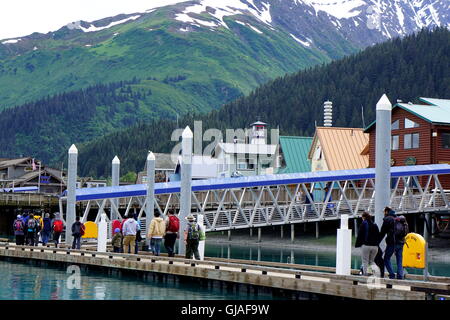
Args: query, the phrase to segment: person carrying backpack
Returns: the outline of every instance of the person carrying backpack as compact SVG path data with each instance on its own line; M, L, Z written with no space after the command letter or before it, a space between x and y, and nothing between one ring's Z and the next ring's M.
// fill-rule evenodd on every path
M363 264L363 275L368 276L368 267L370 266L374 274L379 277L380 275L380 270L375 261L378 252L379 236L379 230L377 225L372 221L371 216L368 212L363 212L362 217L363 221L359 229L355 245L356 248L361 247L362 260Z
M112 238L111 243L113 247L113 252L118 253L122 252L122 244L123 238L120 228L115 228L113 237Z
M175 256L174 251L174 249L176 241L179 237L179 232L180 224L179 219L175 213L176 212L172 209L168 211L168 216L165 222L166 226L165 230L166 228L164 239L164 245L168 253L169 258L170 257L174 257Z
M24 245L25 240L24 229L25 229L21 214L17 216L13 223L14 234L16 239L16 245Z
M43 228L43 220L41 216L36 215L34 218L36 222L35 233L35 246L38 246L39 242L39 240L42 228Z
M30 215L28 219L26 224L27 234L26 241L27 245L34 246L35 246L36 233L37 225L38 224L36 220L33 215Z
M380 233L380 241L386 236L386 247L384 257L384 262L390 279L399 279L403 279L403 273L402 258L404 242L404 239L409 232L408 225L404 216L397 217L394 211L391 208L387 207L383 210L385 215ZM393 254L395 254L397 267L397 276L394 272L390 261Z
M81 249L81 238L83 234L84 236L84 224L80 222L80 217L78 216L77 215L76 220L72 225L71 229L73 238L72 249Z
M189 215L185 218L189 221L188 222L186 229L184 233L184 239L186 246L186 252L185 259L192 259L193 254L196 260L200 260L200 255L198 249L200 239L202 230L201 230L199 225L197 224L193 215Z
M57 211L57 213L55 213L55 217L52 221L53 239L54 240L56 249L58 246L59 240L62 233L64 229L64 223L60 217L60 215Z
M160 217L160 213L159 212L155 212L154 214L154 218L152 220L150 224L148 233L147 238L150 239L150 244L151 250L154 255L159 256L160 254L160 249L162 240L165 233L166 228L164 220Z
M42 242L44 246L47 245L48 242L51 234L52 228L51 221L49 213L45 213L43 221L43 225L41 233Z

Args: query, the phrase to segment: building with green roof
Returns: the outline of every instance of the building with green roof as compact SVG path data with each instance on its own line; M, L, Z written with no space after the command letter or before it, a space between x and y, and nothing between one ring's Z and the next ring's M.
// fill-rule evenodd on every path
M312 137L283 136L281 135L279 139L281 162L281 167L279 168L277 173L288 173L311 172L311 165L308 159L308 154L310 150L313 139Z

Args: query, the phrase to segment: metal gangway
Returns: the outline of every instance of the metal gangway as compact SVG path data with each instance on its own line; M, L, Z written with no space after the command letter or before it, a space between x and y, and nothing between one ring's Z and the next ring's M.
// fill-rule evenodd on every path
M203 214L204 218L204 225L207 232L322 221L340 219L341 214L347 214L352 218L359 217L365 210L374 214L375 198L375 168L366 169L266 175L234 178L228 178L192 181L192 203L191 212L195 215ZM440 177L450 174L450 165L446 164L391 167L391 189L390 206L399 214L406 214L427 212L432 213L449 213L450 192L442 187ZM110 214L114 211L121 220L124 215L136 210L143 229L145 226L147 184L135 185L76 189L76 200L84 212L82 222L87 220L92 210L97 210L95 222L98 222L102 213ZM178 209L180 202L180 182L155 183L154 206L165 217L169 209ZM64 212L63 207L66 197L61 197L60 202L60 211ZM118 209L123 204L122 214Z

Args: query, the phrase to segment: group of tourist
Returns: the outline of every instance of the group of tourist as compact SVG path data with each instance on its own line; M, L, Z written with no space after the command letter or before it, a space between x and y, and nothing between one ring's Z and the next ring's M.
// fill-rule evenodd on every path
M180 222L178 217L174 210L169 210L166 219L162 219L160 212L155 212L147 231L147 239L149 242L149 249L154 255L159 256L161 251L161 246L163 242L169 257L175 257L175 246L176 240L180 238ZM140 224L137 215L128 215L121 223L113 222L113 233L112 244L114 252L133 253L138 254L138 245L141 240L140 231ZM186 218L188 222L186 229L184 231L184 241L186 245L186 258L190 259L194 256L198 260L201 258L198 250L199 242L205 239L205 234L202 228L193 215L188 215Z
M384 214L383 223L380 230L377 225L373 220L373 217L367 212L363 212L362 217L363 221L359 229L355 247L361 247L362 263L362 271L363 275L369 275L369 266L372 270L373 274L383 278L386 269L389 274L390 279L404 279L402 262L403 248L406 236L409 232L409 228L404 216L397 216L391 208L385 207ZM395 254L396 259L397 271L395 274L391 264L391 257ZM380 245L381 242L385 236L386 247L384 253L384 257Z
M18 214L13 223L13 228L17 246L18 245L24 245L37 246L41 240L42 244L45 245L52 239L57 248L61 234L64 229L64 223L61 218L59 213L55 213L52 219L50 217L50 213L44 213L44 217L36 215L31 212L24 212L23 215Z

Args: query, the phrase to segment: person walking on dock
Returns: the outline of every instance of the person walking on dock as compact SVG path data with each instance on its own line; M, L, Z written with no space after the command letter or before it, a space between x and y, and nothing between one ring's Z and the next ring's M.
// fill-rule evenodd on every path
M363 212L362 217L363 221L359 229L355 245L356 248L361 247L362 258L363 266L363 275L368 276L369 274L368 269L370 265L374 274L379 277L380 275L380 270L375 261L378 252L379 236L379 230L377 225L372 221L372 216L367 212Z
M186 252L185 259L192 259L193 254L196 260L200 260L200 256L198 248L200 239L201 230L198 224L195 222L195 217L191 214L186 217L188 223L186 229L184 232L184 239L186 246Z
M408 225L404 216L397 217L394 211L387 206L384 210L384 215L383 222L380 233L380 241L386 236L386 247L384 257L384 262L390 279L395 279L396 275L394 272L390 261L393 254L395 253L397 268L397 279L403 279L403 275L402 256L405 236L409 233Z
M150 239L150 244L151 250L154 255L158 256L160 255L160 251L162 240L165 234L166 226L164 220L160 217L160 213L159 212L155 212L154 214L154 218L152 220L150 224L148 233L147 238Z
M28 219L27 224L26 222L27 235L26 239L27 245L34 246L35 246L36 234L38 226L38 222L37 221L32 214L31 214Z
M138 218L138 214L134 213L133 216L137 223L137 228L135 244L135 254L138 254L139 244L139 243L142 239L141 232L141 227L140 222Z
M112 238L111 243L113 247L113 252L118 253L122 252L122 244L123 238L120 228L115 228L113 237Z
M72 225L71 229L73 238L72 249L81 249L81 238L84 233L84 225L81 221L80 223L80 217L78 216L77 215L76 220Z
M179 232L180 224L179 219L173 209L168 210L168 216L165 222L166 226L166 232L164 238L164 245L168 253L169 258L170 257L174 257L175 256L174 251L174 249L176 241L179 237Z
M25 229L23 221L21 215L17 215L16 219L14 221L13 225L14 233L16 240L16 245L24 245L25 240L24 229Z
M42 242L44 246L47 245L48 242L51 235L52 228L51 221L49 213L45 213L43 221L43 227L41 232L41 236Z
M122 230L124 238L123 243L124 248L123 250L126 254L126 252L131 253L131 248L135 249L135 244L136 236L138 229L138 224L134 218L133 216L132 216L127 219L123 225L123 229Z
M64 229L64 223L61 218L60 215L61 214L57 212L56 214L55 212L55 217L52 221L53 237L55 244L56 249L58 246L60 237Z

